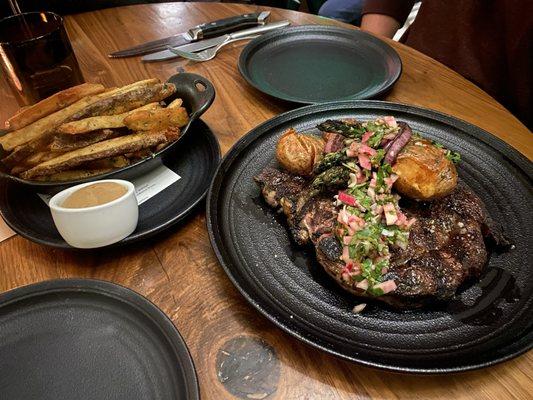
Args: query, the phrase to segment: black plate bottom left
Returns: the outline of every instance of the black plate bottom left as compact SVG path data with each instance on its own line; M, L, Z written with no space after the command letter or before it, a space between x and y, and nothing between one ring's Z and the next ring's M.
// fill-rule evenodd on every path
M155 306L143 297L128 289L108 282L78 279L49 281L19 288L0 295L0 397L11 400L82 399L128 400L145 399L171 400L182 399L199 399L198 385L193 363L185 344L172 322Z

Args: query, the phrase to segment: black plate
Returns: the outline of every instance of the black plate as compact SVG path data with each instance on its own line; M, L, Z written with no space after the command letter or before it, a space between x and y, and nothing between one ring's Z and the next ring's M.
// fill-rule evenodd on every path
M258 90L277 98L301 104L309 104L340 100L374 98L388 91L400 76L402 68L401 60L397 53L386 43L365 32L328 26L311 25L281 29L262 35L252 41L243 49L239 61L239 69L243 77Z
M181 129L181 135L178 140L156 153L151 157L144 158L128 166L95 176L82 179L59 182L46 182L30 181L11 175L0 169L0 179L17 183L40 193L45 193L54 194L68 187L87 182L104 179L122 179L129 180L145 174L160 165L161 160L165 161L176 157L176 152L179 147L179 143L186 137L190 127L210 106L214 100L215 96L215 90L212 84L205 78L199 75L188 73L182 73L171 76L167 81L176 85L177 90L175 94L166 99L168 103L178 98L182 98L184 106L190 114L189 123Z
M163 164L181 176L179 180L139 206L139 220L137 228L130 236L110 246L117 246L134 242L147 238L167 228L181 220L190 213L193 209L204 197L220 160L220 149L217 139L205 123L198 119L191 127L191 133L178 143L173 158L167 157L165 162L159 159L159 165ZM46 204L30 189L12 182L7 182L0 186L0 213L8 225L16 232L28 239L45 245L62 248L71 248L62 238L56 229L52 219L50 211Z
M109 282L94 280L75 279L47 281L15 289L0 295L0 387L2 398L12 400L45 399L116 399L133 400L137 399L184 400L199 399L198 383L192 359L180 334L164 313L148 300L130 289Z
M406 105L373 101L350 101L311 106L285 113L268 121L249 132L227 153L213 181L208 197L207 215L210 238L219 260L231 280L250 303L278 326L303 341L332 354L367 365L398 371L425 373L437 373L475 369L505 360L531 349L533 342L532 316L533 312L533 211L532 163L505 143L479 128L441 113ZM373 303L360 315L352 314L352 307L362 301L339 288L317 263L312 249L299 248L291 242L286 229L260 197L259 190L252 178L267 166L275 166L275 144L281 133L292 126L298 131L318 132L314 126L329 118L350 118L369 119L392 114L399 120L408 122L415 131L461 153L462 161L458 169L460 177L482 198L492 219L504 223L506 234L517 247L510 252L492 256L483 278L441 309L428 309L399 313Z

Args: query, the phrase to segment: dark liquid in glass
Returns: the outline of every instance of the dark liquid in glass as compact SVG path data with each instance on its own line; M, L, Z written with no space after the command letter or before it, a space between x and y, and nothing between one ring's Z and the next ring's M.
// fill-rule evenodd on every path
M4 74L17 98L20 105L28 105L33 104L59 91L84 82L83 78L60 16L49 12L31 12L9 17L0 21L0 62Z

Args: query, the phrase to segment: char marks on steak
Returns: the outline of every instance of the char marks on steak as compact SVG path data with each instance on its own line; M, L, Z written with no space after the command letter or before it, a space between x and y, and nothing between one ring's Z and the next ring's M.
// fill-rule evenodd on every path
M479 277L489 257L485 243L489 238L492 243L499 241L491 232L482 202L473 192L460 184L451 195L428 203L402 200L401 207L409 218L415 217L416 221L411 228L408 245L405 249L391 247L391 265L383 280L393 279L398 287L395 291L375 298L398 308L410 308L420 306L431 300L445 300L451 298L462 284L470 278ZM354 285L358 282L345 282L342 278L342 271L346 265L340 260L342 246L334 235L337 214L332 192L310 197L309 182L302 178L274 168L266 168L255 178L267 203L275 209L281 209L287 218L289 229L296 243L300 245L312 243L320 264L343 288L359 296L368 296Z
M263 196L269 205L277 209L281 209L287 218L289 229L296 243L303 245L311 242L315 245L323 235L330 235L336 219L337 213L331 197L327 194L323 195L311 196L311 190L307 181L302 178L274 168L267 168L254 178L261 188Z

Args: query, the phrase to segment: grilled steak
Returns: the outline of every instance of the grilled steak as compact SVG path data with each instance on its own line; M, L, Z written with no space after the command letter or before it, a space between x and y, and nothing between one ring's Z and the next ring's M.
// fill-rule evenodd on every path
M263 196L269 205L274 208L281 209L287 218L288 225L293 238L297 244L302 245L309 243L318 243L319 238L324 235L330 235L336 220L337 212L331 197L327 195L311 196L311 191L308 187L309 183L301 177L290 174L286 172L272 168L267 168L254 178L261 188Z
M408 246L404 249L397 247L391 248L391 259L389 271L383 276L384 280L393 279L397 286L395 291L375 298L398 308L409 308L421 306L428 301L450 299L464 282L473 277L479 277L489 257L485 242L489 239L494 242L500 241L491 233L481 200L466 187L459 185L451 195L428 203L402 200L402 209L405 214L416 219L410 230ZM287 218L289 229L296 243L300 245L310 243L314 246L319 263L343 288L359 296L370 296L352 285L346 284L341 277L345 264L340 258L343 248L334 234L337 212L331 193L321 194L316 196L310 195L309 184L305 179L274 168L266 168L255 178L267 203L275 209L282 209Z

